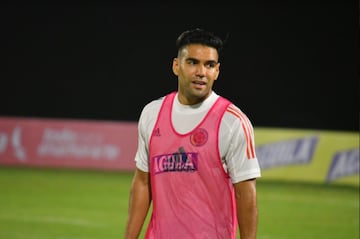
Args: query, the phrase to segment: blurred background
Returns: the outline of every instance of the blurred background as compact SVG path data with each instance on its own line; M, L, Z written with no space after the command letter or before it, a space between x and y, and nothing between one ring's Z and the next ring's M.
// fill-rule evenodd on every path
M215 91L233 101L250 118L255 130L256 152L263 173L258 183L260 215L258 239L320 239L359 238L359 121L358 36L359 30L358 1L241 1L237 3L186 1L175 2L105 1L89 1L4 1L0 3L0 53L2 61L0 73L0 238L13 239L79 239L122 238L127 215L128 196L134 167L133 159L137 145L137 120L146 103L177 89L177 80L171 70L172 59L176 56L175 40L182 31L197 27L212 31L227 40L221 60L221 74L214 86Z
M149 101L176 89L177 81L171 70L172 59L176 55L175 40L182 31L196 27L208 29L228 40L221 61L221 75L215 86L216 91L234 101L249 116L255 127L281 127L355 131L359 129L358 33L357 1L341 1L272 1L242 1L238 4L223 2L216 4L198 2L150 3L131 1L6 1L1 3L1 54L3 61L1 73L0 116L7 116L116 120L136 121L143 106Z

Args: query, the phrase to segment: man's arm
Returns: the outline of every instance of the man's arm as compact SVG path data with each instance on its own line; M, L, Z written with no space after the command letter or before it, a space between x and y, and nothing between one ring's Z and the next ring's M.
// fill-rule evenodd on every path
M149 173L136 169L132 183L130 193L128 214L128 218L125 235L125 239L137 239L140 233L150 207L151 199L151 191L150 186Z
M239 226L240 236L241 239L256 239L257 228L258 222L258 209L257 205L256 184L256 179L246 180L247 181L239 182L234 184L237 210L238 226Z

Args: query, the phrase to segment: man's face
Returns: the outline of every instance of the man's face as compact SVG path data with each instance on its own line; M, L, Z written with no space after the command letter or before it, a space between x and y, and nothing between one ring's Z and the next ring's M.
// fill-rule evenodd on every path
M177 58L173 60L173 73L178 76L178 88L179 100L181 104L191 105L199 103L206 99L210 95L214 81L218 78L220 64L218 61L218 54L216 49L214 48L199 44L192 44L184 47L180 52Z

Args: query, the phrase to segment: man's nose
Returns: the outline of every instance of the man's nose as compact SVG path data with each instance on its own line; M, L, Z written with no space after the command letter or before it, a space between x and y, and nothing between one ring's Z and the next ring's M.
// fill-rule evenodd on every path
M197 67L196 74L199 76L204 76L206 71L206 67L203 65L199 64Z

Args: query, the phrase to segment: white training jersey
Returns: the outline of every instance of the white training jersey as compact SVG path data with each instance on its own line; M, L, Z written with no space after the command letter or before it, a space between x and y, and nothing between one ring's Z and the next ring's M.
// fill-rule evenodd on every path
M235 183L249 179L260 177L261 175L258 159L256 157L254 140L253 127L247 117L242 113L240 119L237 112L242 112L235 106L231 104L231 108L236 109L235 113L230 110L226 111L221 122L220 127L218 145L223 165L225 170L230 176L232 183ZM145 106L141 113L138 124L138 146L135 158L136 167L142 171L149 172L149 141L160 109L162 104L163 98L152 101ZM205 116L208 111L215 102L219 96L213 91L210 96L204 101L195 105L182 105L178 100L177 94L174 100L172 114L172 122L176 131L181 134L185 134L195 128Z

